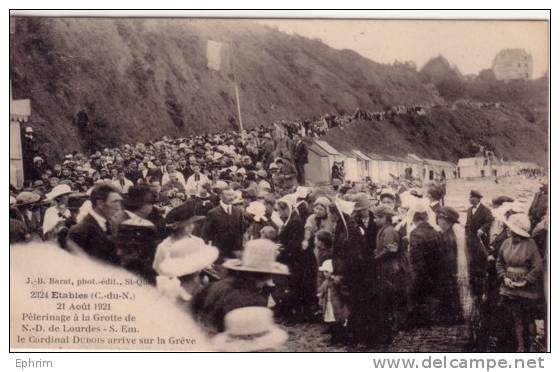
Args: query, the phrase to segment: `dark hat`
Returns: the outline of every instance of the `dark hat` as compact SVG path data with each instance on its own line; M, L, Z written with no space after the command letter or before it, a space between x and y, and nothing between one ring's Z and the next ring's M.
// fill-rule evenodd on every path
M471 190L470 192L470 196L473 197L475 197L481 199L483 198L482 194L479 191L475 190Z
M444 206L438 211L437 216L438 218L442 218L450 222L451 223L459 223L459 213L453 208L448 206Z
M365 209L369 209L371 205L371 201L366 193L357 193L353 195L352 194L351 202L352 200L355 204L353 209L357 211Z
M189 204L185 203L173 209L169 212L165 218L165 224L172 229L176 229L205 219L205 216L196 215L193 207Z
M427 194L431 196L433 200L438 200L442 199L444 195L444 191L441 185L433 184L429 186L427 190Z
M508 202L513 202L514 200L513 198L506 196L500 196L493 199L492 200L492 204L495 205L500 206L505 203Z
M115 240L118 247L118 253L122 261L130 263L133 261L141 261L148 257L153 257L155 250L158 236L157 229L154 224L147 220L139 217L134 217L122 222L118 227L116 238Z
M140 185L136 185L129 188L128 192L127 197L123 204L124 204L125 208L133 209L137 209L147 204L154 204L154 195L150 187Z
M396 215L396 213L393 209L388 206L384 205L379 205L381 206L377 206L373 211L374 216L392 216Z

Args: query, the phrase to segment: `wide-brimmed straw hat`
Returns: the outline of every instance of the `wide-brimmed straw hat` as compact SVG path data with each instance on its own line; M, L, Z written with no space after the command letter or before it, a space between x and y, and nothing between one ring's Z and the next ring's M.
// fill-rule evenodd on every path
M52 189L52 191L46 194L46 199L50 201L54 200L58 197L65 195L70 194L73 192L68 184L59 184Z
M200 271L215 262L219 255L218 249L210 245L205 244L203 240L186 238L173 243L171 251L176 253L163 259L159 264L156 270L162 275L173 277L178 277L191 274Z
M504 223L511 231L517 235L524 237L530 237L530 230L531 224L529 218L526 214L522 213L517 213L510 216Z
M250 272L286 275L290 274L288 267L276 261L276 258L278 254L278 245L267 239L255 239L246 243L241 259L231 259L227 260L223 263L223 267L230 270Z
M36 203L40 201L41 197L37 193L29 191L21 191L16 197L16 202L17 200L16 206L22 206Z
M275 349L283 345L288 340L288 334L274 323L272 311L265 307L253 306L235 309L226 314L224 321L226 330L222 333L218 334L211 339L211 344L217 351L236 352L247 352L272 349Z

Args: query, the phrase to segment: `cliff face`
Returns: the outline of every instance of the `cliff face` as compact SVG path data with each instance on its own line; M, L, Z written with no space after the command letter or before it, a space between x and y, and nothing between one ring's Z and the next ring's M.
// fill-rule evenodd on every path
M80 109L85 108L94 129L107 143L149 140L162 135L180 135L231 128L229 117L237 118L231 71L227 66L221 71L207 69L206 49L207 39L226 43L227 60L232 61L239 84L244 125L249 127L282 119L298 119L340 110L352 110L359 106L372 110L396 103L435 102L437 97L420 83L412 71L377 64L349 51L336 51L320 42L286 34L248 21L218 21L119 19L26 18L17 20L16 31L11 40L11 75L15 97L32 98L33 124L41 134L64 149L76 149L80 147L78 131L72 120Z
M402 104L444 103L434 85L422 82L417 72L406 65L381 65L348 50L334 50L320 41L286 34L250 21L236 20L39 18L18 18L10 42L10 77L12 82L14 98L30 98L32 102L32 124L50 154L57 156L72 150L82 150L93 145L106 145L149 140L166 135L176 136L230 129L237 116L232 78L232 67L239 84L244 127L252 127L284 119L302 119L329 113L352 111L357 107L368 110L379 110L388 106ZM224 43L225 69L218 71L207 68L206 47L208 39ZM423 148L426 144L409 140L405 132L388 130L399 144ZM87 112L89 123L86 129L80 129L75 120L77 112L83 109ZM451 153L436 140L433 144L443 156ZM452 127L446 120L437 123L445 128L445 133L452 133ZM437 137L440 128L425 128Z
M449 160L455 162L460 158L473 156L481 145L494 151L497 156L503 159L536 162L545 167L548 163L548 139L546 125L528 121L524 110L507 104L499 108L488 108L480 109L457 103L454 108L445 106L437 106L430 110L426 116L402 115L391 120L382 122L368 121L359 122L343 129L336 129L328 133L325 139L336 148L345 151L353 148L382 154L403 155L413 153L425 157Z

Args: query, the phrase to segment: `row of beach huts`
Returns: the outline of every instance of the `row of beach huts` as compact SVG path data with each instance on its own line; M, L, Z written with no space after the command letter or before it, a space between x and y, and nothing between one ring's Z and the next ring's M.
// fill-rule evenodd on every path
M499 177L516 175L521 169L528 169L543 170L537 164L525 162L517 162L491 161L486 156L460 159L457 165L452 162L426 158L411 154L400 156L388 155L370 152L365 152L355 149L348 151L340 151L324 140L314 140L308 146L308 164L305 165L306 179L315 184L322 184L331 182L331 173L332 167L335 162L344 164L345 180L356 182L364 182L368 177L375 183L387 183L398 177L414 178L426 182L433 180L461 178Z

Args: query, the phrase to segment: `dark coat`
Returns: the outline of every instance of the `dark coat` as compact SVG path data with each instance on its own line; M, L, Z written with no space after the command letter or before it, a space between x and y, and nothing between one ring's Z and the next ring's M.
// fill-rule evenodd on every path
M374 253L376 248L376 244L377 236L379 228L377 226L374 221L374 215L370 210L367 227L365 226L363 220L356 216L355 219L359 228L361 228L361 232L363 229L364 243L364 258L368 262L373 262Z
M275 280L277 287L276 292L280 301L279 312L286 312L285 315L289 315L291 311L300 312L303 306L307 312L311 309L311 305L316 299L317 264L313 250L309 247L304 251L302 247L302 242L304 238L304 224L297 213L293 211L286 225L281 229L277 240L281 245L278 261L287 265L290 270L290 276L279 278ZM282 296L280 290L286 286L288 296Z
M440 233L442 238L443 248L442 254L443 264L441 267L441 276L442 280L441 285L441 292L443 303L442 315L448 320L454 322L463 320L462 307L460 301L460 295L459 284L457 276L457 271L458 249L457 238L452 228L448 230Z
M548 210L548 194L546 188L542 188L539 192L536 193L533 200L528 213L531 223L531 228L534 228L536 224L538 224L546 214Z
M441 202L438 201L436 204L430 206L430 207L435 214L436 212L436 214L442 210L442 207Z
M160 168L150 168L146 176L151 178L151 180L156 180L160 182L160 184L163 176L163 173Z
M443 256L442 258L443 245L442 238L433 227L426 222L422 222L410 233L410 261L413 278L411 293L412 304L414 311L415 321L419 324L425 324L435 320L440 312L441 301L441 268L443 264Z
M125 173L126 178L133 182L135 184L137 184L138 179L143 179L142 172L136 169L134 170L130 170Z
M343 276L345 282L352 287L362 282L363 266L364 262L363 255L365 241L354 218L344 214L343 217L346 222L346 228L342 220L338 221L335 227L334 233L332 261L334 274Z
M468 265L471 278L471 287L475 295L480 295L484 285L484 279L486 275L488 253L486 247L489 243L488 233L493 219L494 219L490 209L481 204L473 215L471 206L467 212L466 233L467 255ZM481 239L485 246L481 245L481 240L477 235L478 230L484 230L485 236Z
M307 164L308 162L308 152L307 145L303 142L301 141L295 146L294 151L294 162L297 164Z
M376 268L379 290L379 292L389 297L396 297L391 300L397 300L396 296L405 296L406 274L403 247L400 243L400 235L390 223L380 228L376 237L376 247L375 252ZM394 251L388 248L389 245L395 245L396 249Z
M281 251L278 258L279 261L289 266L297 265L301 260L301 256L303 252L302 247L302 243L304 236L304 225L298 214L294 210L289 220L283 228L281 228L277 241L281 244Z
M208 212L207 219L204 226L202 235L206 242L211 242L220 250L219 263L225 258L235 258L234 251L241 251L243 244L244 223L243 212L233 205L231 209L231 215L228 215L220 205L212 209Z
M193 210L195 215L203 216L207 216L210 210L211 210L215 207L213 203L209 198L205 199L195 196L193 196L187 200L184 204L176 208L184 207Z
M70 229L68 237L88 254L93 257L102 261L113 264L119 264L120 260L113 240L110 235L103 231L97 222L89 213L80 223L75 225Z
M224 331L224 318L227 313L238 308L252 306L267 306L267 297L256 287L252 281L239 277L234 277L230 276L222 280L212 283L193 298L192 304L193 316L218 332Z
M307 219L312 212L307 202L308 201L304 201L298 205L297 208L297 213L298 213L301 220L303 222L307 221Z
M482 204L480 204L473 216L472 210L473 208L472 206L468 209L467 214L467 220L465 225L467 238L467 244L469 243L468 240L471 237L477 238L477 234L478 230L482 229L487 235L491 224L494 219L492 213L489 208Z

